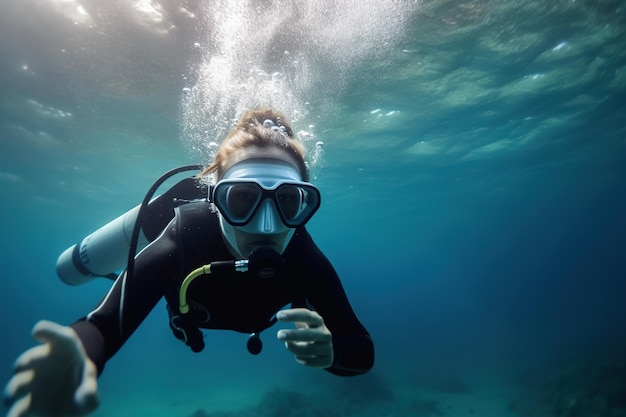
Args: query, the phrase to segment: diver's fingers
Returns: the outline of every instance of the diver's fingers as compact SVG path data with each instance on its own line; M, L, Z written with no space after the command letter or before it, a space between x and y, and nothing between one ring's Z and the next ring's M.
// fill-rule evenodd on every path
M28 416L32 398L32 394L28 394L15 402L11 407L8 412L7 417L24 417Z
M33 370L22 371L17 373L10 379L5 388L4 395L4 401L6 405L17 404L17 399L26 396L30 391L31 384L34 378L35 374Z
M324 344L311 343L307 342L285 342L286 348L291 352L298 358L310 358L322 356L329 356L329 352L328 345Z
M279 311L276 316L279 321L284 322L295 322L297 327L303 327L302 325L298 325L298 322L306 323L307 327L319 327L324 325L324 321L322 317L317 312L304 308L296 308L292 309L288 309Z
M50 344L42 344L31 348L22 353L17 359L14 366L15 372L19 372L31 369L34 366L36 366L36 363L49 357L50 353Z
M41 320L33 327L32 334L34 338L43 343L58 343L65 344L76 339L76 334L70 327L61 325L47 320Z
M299 328L297 329L282 329L277 332L277 338L282 341L286 342L288 341L305 342L328 343L332 342L332 335L327 331L321 331L327 329L323 328Z

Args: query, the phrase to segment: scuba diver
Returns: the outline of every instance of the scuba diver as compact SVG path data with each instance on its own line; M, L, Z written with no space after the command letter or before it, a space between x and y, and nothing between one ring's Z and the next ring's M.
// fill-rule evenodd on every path
M83 415L95 410L98 404L97 380L105 366L163 297L167 302L170 327L175 336L196 353L204 348L202 329L231 330L248 334L247 347L251 354L257 354L263 349L259 334L277 322L293 323L294 327L278 330L276 336L301 365L323 369L340 376L359 375L371 370L374 360L374 347L370 336L353 311L334 268L312 239L304 226L321 205L320 192L309 181L303 146L294 138L291 128L282 115L270 109L256 109L245 113L220 145L213 162L197 176L185 179L160 196L152 198L156 183L141 205L95 232L62 254L57 265L57 272L67 284L81 284L97 276L116 278L111 289L95 308L84 317L67 326L43 320L34 325L33 335L41 344L26 351L16 360L15 373L5 388L5 403L10 407L8 417ZM126 266L119 275L112 275L127 259L120 259L120 246L128 257Z

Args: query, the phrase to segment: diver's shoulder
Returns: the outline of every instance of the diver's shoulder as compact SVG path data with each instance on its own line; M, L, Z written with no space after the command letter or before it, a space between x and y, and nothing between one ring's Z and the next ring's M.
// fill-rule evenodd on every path
M175 209L175 212L178 223L182 226L196 228L202 228L219 223L217 213L206 200L199 200L187 203L180 206Z
M213 210L211 204L206 200L195 200L186 203L179 206L175 209L177 216L179 213L183 216L207 216L211 215L217 218L215 210Z

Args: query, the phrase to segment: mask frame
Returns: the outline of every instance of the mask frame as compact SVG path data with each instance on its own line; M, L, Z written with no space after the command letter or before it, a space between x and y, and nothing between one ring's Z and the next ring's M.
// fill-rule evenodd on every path
M290 228L294 228L306 224L319 208L321 204L321 195L318 189L310 183L294 181L278 181L271 187L264 186L261 182L248 178L243 179L228 179L220 181L209 189L209 201L214 204L226 221L231 225L237 227L245 226L252 221L267 199L273 202L279 216L284 225Z

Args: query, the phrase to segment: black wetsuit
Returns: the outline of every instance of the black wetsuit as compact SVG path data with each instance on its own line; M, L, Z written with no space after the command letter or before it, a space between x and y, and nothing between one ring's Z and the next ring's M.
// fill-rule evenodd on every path
M230 272L200 276L191 283L187 292L191 311L184 320L192 321L199 337L203 337L197 327L208 329L225 329L248 333L257 333L271 326L276 312L286 306L311 308L319 313L333 336L334 362L328 371L338 375L357 375L368 371L373 366L374 354L373 344L367 331L353 312L334 268L315 244L304 227L298 227L283 255L284 265L273 277L259 277L249 272ZM85 346L88 355L101 373L107 360L115 354L151 311L163 296L167 297L170 314L178 308L177 297L182 280L193 270L214 261L233 260L222 239L217 216L206 201L188 203L176 209L176 215L161 235L136 257L133 275L126 279L123 272L101 303L86 317L71 325Z

